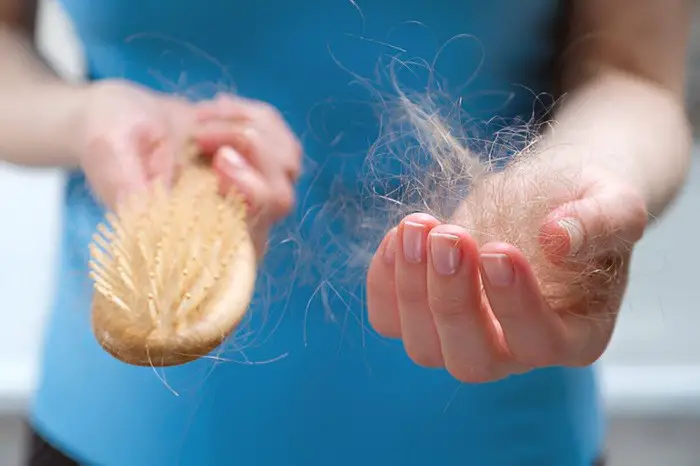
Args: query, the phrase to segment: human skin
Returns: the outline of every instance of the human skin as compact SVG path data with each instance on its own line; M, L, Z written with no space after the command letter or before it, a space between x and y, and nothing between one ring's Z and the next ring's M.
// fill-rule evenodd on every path
M75 84L62 81L36 53L33 44L36 16L36 2L32 0L8 0L0 3L0 54L2 65L0 76L0 152L3 161L30 167L45 166L82 169L99 200L109 209L114 209L121 199L142 190L154 179L160 179L169 185L176 175L179 165L179 156L192 141L203 153L212 157L212 166L219 176L222 193L235 187L244 196L250 206L249 224L259 256L264 252L268 231L274 223L289 213L295 203L294 186L301 166L301 145L278 111L267 104L226 94L195 103L166 94L155 92L127 81L113 80Z
M539 226L539 239L551 264L572 259L583 250L594 253L586 261L616 259L616 278L606 285L607 299L591 306L554 307L544 296L530 261L516 245L495 241L480 243L464 228L471 222L467 199L461 217L444 222L425 214L411 214L388 232L372 260L367 278L369 318L374 328L383 336L402 339L408 355L420 366L444 367L462 382L488 382L541 367L557 365L575 367L590 365L602 355L610 340L624 292L632 247L642 236L651 219L658 219L683 185L690 161L691 134L684 109L685 65L691 2L682 0L574 0L561 80L565 94L554 115L554 121L537 144L536 155L526 162L519 179L505 184L496 174L489 182L505 200L528 206L562 179L569 183L570 195L557 200Z
M561 80L567 97L556 111L555 123L541 141L541 156L532 159L533 172L549 172L553 178L584 165L587 170L572 180L577 196L562 202L543 222L542 230L560 242L547 245L557 254L575 254L582 244L598 246L605 255L618 247L625 268L631 254L629 246L641 237L650 218L659 217L683 183L689 162L690 134L683 107L685 49L688 35L690 1L677 0L575 0L572 5L570 36ZM470 382L494 380L515 373L550 365L584 366L596 360L606 347L615 324L615 301L596 311L611 318L582 320L552 310L540 291L530 263L515 245L500 243L478 244L460 224L441 224L434 218L418 215L409 217L389 232L372 263L368 275L368 304L370 321L380 334L402 338L408 353L418 365L446 367L457 379ZM6 161L23 165L76 167L86 164L85 134L79 134L95 88L93 84L72 85L59 80L34 52L31 44L36 6L34 0L9 0L0 4L0 55L3 59L3 71L0 75L0 108L13 110L0 113L0 152ZM265 213L258 237L263 238L272 221L288 211L294 200L288 195L299 168L299 147L275 111L259 102L250 107L225 98L199 106L191 119L199 122L198 143L215 154L214 165L222 175L222 186L239 185ZM274 154L259 134L221 124L238 119L245 106L257 128L270 128L288 148ZM457 269L436 267L441 251ZM108 203L117 198L119 189L107 188L102 196ZM609 294L619 300L625 287L622 279ZM403 254L417 244L423 246L413 258ZM527 203L528 190L511 189ZM487 271L502 272L489 281ZM479 293L483 276L485 295Z

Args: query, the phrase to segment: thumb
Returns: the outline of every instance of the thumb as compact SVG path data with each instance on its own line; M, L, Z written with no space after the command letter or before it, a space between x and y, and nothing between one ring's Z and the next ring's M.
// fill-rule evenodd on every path
M641 239L648 221L648 214L643 199L634 191L620 188L614 189L609 188L580 199L564 204L550 213L541 227L540 242L547 256L552 260L586 256L601 256L611 252L628 253L634 244Z

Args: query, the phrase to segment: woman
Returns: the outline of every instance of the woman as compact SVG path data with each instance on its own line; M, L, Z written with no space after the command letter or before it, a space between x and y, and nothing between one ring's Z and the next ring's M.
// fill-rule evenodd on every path
M352 194L357 170L379 128L368 107L351 103L364 99L344 70L370 77L380 53L392 47L429 59L438 45L459 34L469 34L474 43L443 63L442 74L454 82L472 74L464 107L475 123L529 118L536 95L561 87L567 95L555 114L556 125L544 138L549 169L585 168L574 197L561 206L545 227L561 237L560 254L574 254L583 243L606 251L641 238L648 217L659 216L681 186L688 163L689 133L683 109L684 63L690 3L679 0L465 1L343 1L235 2L215 0L200 5L188 0L62 0L85 46L90 82L77 86L60 81L41 62L31 47L35 1L7 0L1 5L0 154L14 164L68 167L56 298L48 325L40 384L30 417L35 436L30 464L167 465L457 465L588 466L600 461L604 450L604 426L592 364L606 347L615 320L564 321L544 306L525 259L511 245L491 244L479 250L464 230L420 214L406 219L388 234L370 267L367 290L369 321L386 339L366 336L360 302L340 302L317 290L325 270L292 273L299 262L290 243L272 238L250 327L259 336L240 351L227 353L239 363L206 360L161 372L125 366L102 352L90 334L85 248L103 212L96 199L110 206L157 176L171 179L177 147L194 127L202 149L212 154L223 183L237 185L263 215L253 227L258 237L291 212L287 222L307 242L328 240L319 230L343 233L328 211L315 209L340 189ZM230 72L237 93L254 101L227 96L211 99L212 85ZM292 133L301 136L311 175L295 184L300 170L299 145ZM195 89L193 103L170 96ZM500 333L483 315L488 307L500 324ZM484 277L485 297L474 291L479 274ZM561 25L566 25L566 48L559 47ZM309 228L305 215L317 211L315 223ZM554 74L559 57L563 60L562 74Z

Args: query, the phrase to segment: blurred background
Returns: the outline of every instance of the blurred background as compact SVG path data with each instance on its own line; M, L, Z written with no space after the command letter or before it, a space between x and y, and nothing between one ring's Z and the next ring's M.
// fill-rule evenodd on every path
M693 240L700 237L700 142L694 152L694 167L684 193L661 224L651 230L640 245L634 262L630 288L611 347L600 365L605 400L613 423L609 443L611 466L700 466L700 249ZM38 347L51 292L55 234L58 222L59 175L52 171L25 171L0 165L0 198L12 199L22 191L22 204L0 202L0 217L6 226L0 233L0 295L3 299L0 333L0 466L19 465L23 439L23 416L34 385ZM65 19L53 0L45 0L42 6L39 40L43 51L68 78L77 79L83 74L79 48ZM689 106L696 133L700 135L700 10L696 8L693 42L689 56Z

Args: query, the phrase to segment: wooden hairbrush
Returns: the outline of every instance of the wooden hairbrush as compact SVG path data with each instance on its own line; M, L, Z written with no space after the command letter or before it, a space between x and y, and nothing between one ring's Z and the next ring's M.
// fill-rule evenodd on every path
M109 354L126 363L141 366L170 366L184 364L206 355L220 345L235 329L245 315L253 294L257 267L256 255L246 223L246 206L242 198L234 192L225 198L219 194L217 177L207 162L202 161L197 152L190 150L174 186L169 191L160 183L155 183L140 197L135 196L107 215L105 223L99 225L90 248L90 273L94 286L92 309L92 328L97 341Z

